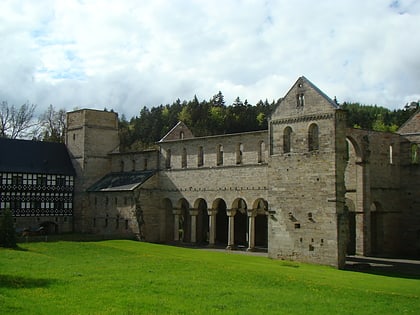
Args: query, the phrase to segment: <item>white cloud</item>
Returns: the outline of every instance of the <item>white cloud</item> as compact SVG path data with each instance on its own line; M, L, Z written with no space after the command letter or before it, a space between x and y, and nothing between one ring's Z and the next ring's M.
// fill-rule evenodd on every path
M337 96L340 101L357 101L367 104L376 104L392 108L401 107L407 102L420 96L420 37L416 35L420 25L420 1L342 1L324 0L316 2L309 0L287 1L234 0L230 1L167 0L151 1L63 0L37 1L5 0L0 2L2 46L0 50L0 98L19 105L27 100L38 105L38 110L42 111L50 104L69 110L78 107L112 108L129 117L137 115L142 107L170 103L177 99L191 99L195 94L200 99L208 99L221 90L229 104L238 96L252 103L265 98L272 100L283 96L298 76L304 75L331 97Z

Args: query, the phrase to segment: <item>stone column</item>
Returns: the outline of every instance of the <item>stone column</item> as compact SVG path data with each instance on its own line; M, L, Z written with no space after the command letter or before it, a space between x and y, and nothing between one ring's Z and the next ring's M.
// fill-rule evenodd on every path
M179 224L180 220L179 220L182 213L182 210L180 209L175 209L175 207L172 211L172 212L174 216L174 241L178 241L180 240L179 235Z
M197 230L197 223L198 209L191 208L193 209L189 209L189 213L191 217L191 243L196 243L197 241L197 236L196 238Z
M236 213L236 209L226 209L226 211L228 218L228 243L226 249L229 250L233 249L234 247L234 217Z
M213 245L215 244L216 226L216 221L217 209L209 209L207 210L209 217L209 245Z
M248 215L248 246L247 251L254 251L255 247L255 218L257 214L257 209L248 209L247 213Z

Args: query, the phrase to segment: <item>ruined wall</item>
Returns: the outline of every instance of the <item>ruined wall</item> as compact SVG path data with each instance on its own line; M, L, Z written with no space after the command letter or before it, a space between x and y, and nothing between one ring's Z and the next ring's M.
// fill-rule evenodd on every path
M347 135L349 142L349 151L348 164L346 170L346 198L350 213L354 221L354 227L350 226L350 233L354 239L353 249L350 254L390 256L397 255L401 252L401 226L400 171L401 167L400 150L400 135L384 132L379 132L357 129L347 129Z
M196 199L201 198L206 200L210 208L212 202L218 198L225 199L229 205L235 198L242 197L250 207L254 198L266 198L267 182L266 171L267 149L266 145L267 131L207 137L165 142L160 143L161 149L161 171L159 186L165 198L171 199L174 204L181 198L185 198L192 204ZM223 163L219 163L218 154L220 145L223 149ZM186 153L186 162L183 167L182 156ZM169 150L171 152L170 163L167 162ZM202 159L199 158L202 149Z
M347 221L344 206L345 132L345 116L335 108L334 104L305 79L300 79L292 88L272 116L270 122L270 147L271 155L268 168L270 209L276 220L270 220L269 231L269 257L280 258L332 265L342 267L344 263ZM309 131L314 123L318 128L317 145L311 149ZM299 98L304 94L304 102Z
M400 193L401 199L401 223L402 235L401 250L403 255L410 257L420 257L420 171L420 159L419 155L420 151L420 109L397 131L401 134L401 145L400 149L401 165L401 189Z

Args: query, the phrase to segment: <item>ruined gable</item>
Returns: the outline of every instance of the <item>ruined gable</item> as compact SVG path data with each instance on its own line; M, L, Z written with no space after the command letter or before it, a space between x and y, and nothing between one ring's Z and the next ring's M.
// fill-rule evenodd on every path
M331 112L338 108L337 104L326 95L306 78L302 75L295 83L273 113L271 117L272 120L289 117L298 117L317 114L324 112Z
M194 138L194 136L190 129L186 126L184 122L180 121L159 141L159 142L175 140L186 139Z
M418 133L420 130L420 109L418 109L399 129L398 132L400 134L405 134Z

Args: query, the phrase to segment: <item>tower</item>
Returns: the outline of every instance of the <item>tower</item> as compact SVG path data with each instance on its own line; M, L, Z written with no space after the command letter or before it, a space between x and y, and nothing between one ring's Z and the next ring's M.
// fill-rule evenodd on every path
M74 230L77 232L86 232L85 226L86 220L89 220L88 202L86 196L86 189L97 180L109 172L111 168L109 153L114 152L118 152L119 148L118 121L118 116L116 113L96 110L84 109L67 113L67 122L66 143L74 167L76 171L74 208Z

